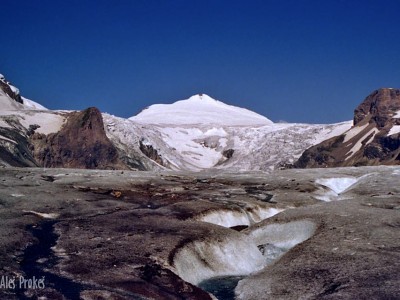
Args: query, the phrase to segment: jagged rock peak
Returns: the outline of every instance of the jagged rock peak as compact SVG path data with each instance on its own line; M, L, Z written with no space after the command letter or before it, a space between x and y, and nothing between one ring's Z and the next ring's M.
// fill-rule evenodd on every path
M343 134L325 141L306 150L295 164L296 167L335 167L352 166L375 165L400 165L400 89L382 88L375 91L366 98L354 111L354 126L349 130Z
M127 166L120 160L117 149L107 137L104 128L103 118L100 111L96 107L91 107L83 111L70 113L65 124L59 132L45 136L42 134L33 134L31 138L34 155L39 164L48 167L78 168L97 169L127 169Z
M400 111L400 89L388 88L381 88L373 92L355 109L354 114L354 125L356 125L366 118L367 116L377 123L378 127L383 127L387 124L388 120L392 118L396 113Z

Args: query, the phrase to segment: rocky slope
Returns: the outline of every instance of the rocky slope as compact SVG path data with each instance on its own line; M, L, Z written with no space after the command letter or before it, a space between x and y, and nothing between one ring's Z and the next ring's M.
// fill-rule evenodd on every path
M101 113L95 108L90 108L81 112L57 111L48 110L39 104L33 101L20 96L19 90L10 84L4 77L0 74L0 166L31 167L39 166L46 167L121 169L143 170L150 169L153 164L147 157L139 152L127 155L125 151L112 143L106 135L106 130Z
M395 89L383 88L375 91L370 95L355 109L354 116L354 125L350 130L339 136L327 140L306 150L294 166L301 168L310 167L333 167L350 166L373 165L400 165L400 89Z
M72 112L67 115L65 124L58 132L47 135L40 133L35 133L30 136L30 141L32 144L32 153L39 165L46 167L83 168L90 169L129 169L119 157L117 149L106 136L102 116L100 112L97 108L89 108L81 112Z

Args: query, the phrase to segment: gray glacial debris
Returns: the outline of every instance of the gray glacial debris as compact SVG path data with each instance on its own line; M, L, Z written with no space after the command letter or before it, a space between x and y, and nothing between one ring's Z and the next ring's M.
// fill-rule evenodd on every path
M188 172L134 172L130 171L24 168L0 168L0 276L47 274L45 289L16 291L0 289L1 299L36 298L58 299L67 298L64 283L74 287L74 292L84 299L213 299L211 295L202 289L204 280L227 275L228 295L236 294L237 299L334 299L374 298L395 299L398 295L400 264L400 206L399 167L363 167L349 168L275 171L271 174L256 172L232 173L215 170L200 173ZM358 178L357 183L339 192L341 201L326 202L316 199L316 194L323 186L316 181L333 178ZM30 254L27 247L41 244L41 230L49 231L53 240L43 248L39 248L38 259L32 262L23 258ZM213 224L201 218L214 213ZM272 216L260 213L274 210L283 210ZM258 214L261 221L247 213L246 208ZM240 232L229 226L236 224L244 226ZM26 261L34 268L27 272ZM269 195L264 201L257 195ZM228 277L235 274L247 277ZM34 236L30 228L37 228Z

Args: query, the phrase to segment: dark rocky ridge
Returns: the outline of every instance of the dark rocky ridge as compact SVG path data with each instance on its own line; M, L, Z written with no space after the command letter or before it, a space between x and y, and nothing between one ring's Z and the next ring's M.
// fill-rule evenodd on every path
M349 130L347 134L354 135L346 140L346 133L340 136L334 137L310 148L306 150L295 164L296 168L325 167L359 166L364 165L400 165L400 134L387 135L393 126L400 125L400 118L392 118L396 113L400 111L400 90L384 88L375 91L364 100L354 111L354 126Z
M65 124L59 132L47 135L35 133L31 136L32 150L34 157L41 166L48 167L81 168L94 169L129 169L119 157L117 149L107 137L105 133L103 121L100 111L96 108L92 107L80 112L73 112L68 116Z
M17 102L21 104L23 104L23 101L20 95L13 92L8 83L9 82L7 82L0 80L0 89L4 91L10 98Z
M142 153L155 162L160 165L164 167L165 163L162 158L161 156L156 149L154 149L152 145L147 144L142 140L140 140L139 143L139 148Z

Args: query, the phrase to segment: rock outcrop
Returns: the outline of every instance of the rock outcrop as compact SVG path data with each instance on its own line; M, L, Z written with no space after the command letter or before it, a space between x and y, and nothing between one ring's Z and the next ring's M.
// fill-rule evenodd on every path
M34 133L31 137L32 148L33 154L39 164L45 167L82 168L93 169L128 169L124 162L119 158L118 151L105 134L104 126L102 116L100 112L97 108L92 107L80 112L72 112L68 117L66 123L59 132L46 135L38 133Z
M355 109L354 116L354 126L349 130L341 135L327 140L306 150L295 164L295 167L301 168L318 167L335 167L350 166L373 165L400 165L400 89L383 88L375 91L370 95Z
M15 101L21 104L23 104L23 101L20 94L18 89L11 85L11 83L6 80L3 75L0 74L0 89L9 97Z

